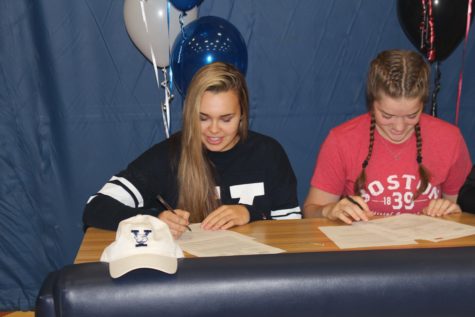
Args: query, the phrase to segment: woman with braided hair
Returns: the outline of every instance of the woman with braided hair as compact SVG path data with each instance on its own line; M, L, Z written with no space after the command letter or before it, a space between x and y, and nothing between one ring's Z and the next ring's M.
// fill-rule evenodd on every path
M471 159L465 142L458 128L446 122L423 113L424 103L428 100L429 88L429 67L420 54L412 51L388 50L380 53L371 63L366 86L368 113L356 117L331 130L320 150L311 182L311 186L303 208L305 217L326 217L330 219L339 219L349 224L355 221L366 220L375 215L394 215L402 213L426 214L432 216L441 216L462 211L456 203L458 193L471 168Z

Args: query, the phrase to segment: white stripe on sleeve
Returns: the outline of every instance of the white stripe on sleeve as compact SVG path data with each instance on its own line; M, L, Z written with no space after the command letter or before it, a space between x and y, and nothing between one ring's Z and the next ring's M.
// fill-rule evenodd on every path
M92 195L94 196L90 196L89 199L88 199L86 204L87 204L93 199L98 196L96 195Z
M132 192L136 199L138 203L138 208L143 207L144 203L143 198L141 194L135 186L129 181L125 178L121 177L113 176L112 177L110 181L116 180L120 182Z
M301 219L302 217L301 213L299 212L301 211L299 206L289 209L283 209L279 210L271 211L271 217L278 220L285 219Z
M106 183L103 187L99 192L100 193L104 195L106 195L118 201L127 206L134 208L136 208L135 202L133 198L128 191L127 191L122 187L119 185L112 183Z

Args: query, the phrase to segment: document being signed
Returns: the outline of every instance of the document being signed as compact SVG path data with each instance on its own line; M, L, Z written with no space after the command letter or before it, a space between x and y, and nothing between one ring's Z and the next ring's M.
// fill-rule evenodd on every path
M355 222L349 226L323 226L318 228L341 249L398 245L417 244L417 240L426 240L435 242L458 238L475 234L475 227L446 220L423 215L403 214L400 215L373 220L366 222Z
M200 257L222 256L241 255L264 254L272 254L286 252L284 250L267 245L254 240L254 238L231 231L226 230L208 231L201 229L200 224L193 224L189 226L193 229L184 233L177 241L181 248L188 253Z

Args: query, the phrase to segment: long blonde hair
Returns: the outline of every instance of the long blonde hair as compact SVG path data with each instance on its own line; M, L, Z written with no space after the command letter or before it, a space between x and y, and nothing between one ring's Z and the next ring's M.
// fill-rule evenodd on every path
M178 166L178 208L191 212L190 222L200 222L212 211L221 205L216 190L215 170L206 153L208 149L202 144L201 135L200 111L203 94L208 91L216 93L234 91L238 97L241 110L241 119L238 131L241 143L246 139L248 130L249 102L247 85L244 77L233 65L217 62L202 67L194 76L189 86L184 103L183 116L183 126L181 134L181 141L180 158Z
M376 125L374 113L374 102L379 99L384 95L394 98L418 98L423 104L427 101L429 93L429 81L430 71L429 67L421 55L413 51L395 50L388 50L382 52L372 61L368 75L366 87L366 95L367 105L371 114L370 135L370 142L367 156L362 164L362 170L355 181L354 188L354 192L358 195L361 189L365 188L366 184L366 168L371 158L374 144L374 133ZM416 123L415 129L417 152L416 160L419 167L419 173L421 184L415 194L415 198L425 191L428 185L430 176L429 171L422 165L422 140L419 123Z

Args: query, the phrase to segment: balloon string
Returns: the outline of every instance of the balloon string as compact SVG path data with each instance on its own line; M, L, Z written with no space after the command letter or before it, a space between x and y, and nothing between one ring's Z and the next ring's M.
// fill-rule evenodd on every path
M154 72L157 85L158 88L162 87L165 88L165 100L163 104L162 102L162 112L163 122L165 134L167 139L169 138L169 131L170 127L169 120L169 102L171 99L171 95L170 97L168 86L167 87L168 82L166 76L166 68L165 66L162 70L164 73L165 78L163 82L161 84L160 81L157 63L154 55L152 46L150 44L153 66ZM164 113L164 111L166 113L166 117Z
M180 13L179 18L180 28L182 35L182 36L185 40L186 36L185 38L184 27L184 18L186 17L187 13L183 11L183 12Z
M164 67L163 66L162 71L164 78L165 79L161 82L161 86L164 88L165 92L165 99L162 105L162 115L164 123L165 129L166 137L169 138L170 124L170 104L171 100L175 97L171 94L171 92L169 88L167 77L167 69L168 68Z
M170 15L171 5L170 1L167 1L167 21L168 35L169 43L170 45L170 40L174 40L170 38ZM169 88L171 92L173 88L173 80L171 68L170 66L170 73ZM170 62L172 58L171 49L171 45L168 46L169 54L169 60Z
M440 66L440 62L436 61L435 65L435 69L436 73L434 81L434 90L432 96L432 100L431 115L435 117L437 117L437 96L440 89L440 81L441 77Z
M435 41L434 21L433 16L432 4L432 0L421 0L422 12L422 20L420 24L421 36L420 47L421 51L426 53L426 56L430 63L434 62L436 58Z
M462 64L459 76L457 95L456 110L455 125L458 125L459 116L460 108L461 95L462 89L463 78L464 60L465 62L466 49L469 33L471 20L472 8L472 0L469 0L467 10L467 19L465 36L464 45L462 56Z
M184 17L186 16L186 12L181 12L179 18L180 28L181 30L182 38L179 49L178 58L177 63L180 64L181 62L182 57L183 45L186 39L186 35L184 31Z
M420 29L421 33L420 40L420 47L421 51L424 51L426 43L427 43L427 11L426 0L421 0L422 12L422 20L420 24Z
M429 33L429 47L427 53L427 57L429 61L429 62L433 62L436 58L436 52L434 46L435 38L434 23L432 7L432 1L428 0L428 13Z

